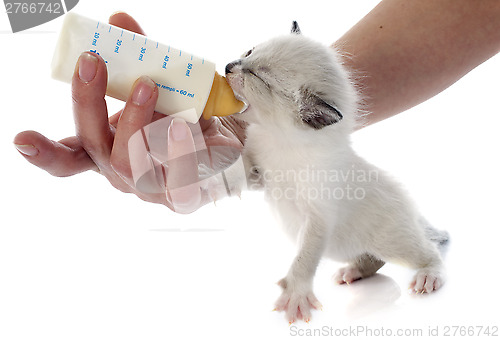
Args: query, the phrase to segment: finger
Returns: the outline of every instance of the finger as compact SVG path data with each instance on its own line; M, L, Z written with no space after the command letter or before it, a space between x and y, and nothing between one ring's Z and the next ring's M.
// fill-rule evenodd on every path
M110 159L111 165L114 171L120 175L129 185L133 186L133 179L130 161L129 150L129 143L132 137L135 133L139 133L142 128L151 122L158 95L158 90L156 85L149 77L140 77L134 84L132 92L118 121ZM143 138L135 138L131 140L143 143Z
M107 71L103 59L95 54L88 52L84 52L80 57L74 72L72 83L73 105L74 117L76 129L76 135L81 142L83 147L87 152L94 162L101 170L109 168L109 158L113 141L113 135L108 120L107 108L105 100L105 96L107 83Z
M110 117L109 118L109 124L115 128L117 127L117 124L123 110L120 110L120 111Z
M109 124L115 128L117 127L117 124L120 117L123 111L124 110L121 110L110 117L109 118ZM157 112L155 111L152 118L152 122L165 118L165 115Z
M131 16L124 12L115 12L110 16L109 20L109 24L120 27L139 34L146 35L140 26Z
M76 137L71 137L58 142L53 141L34 131L26 131L18 134L14 139L14 143L16 147L25 158L31 163L55 176L62 177L69 176L89 170L97 170L97 167L85 151Z
M201 200L201 195L198 171L198 164L194 140L190 129L185 121L178 118L174 118L169 126L168 135L168 158L167 162L168 166L167 182L169 199L173 205L175 211L181 213L189 213L194 211L200 206Z

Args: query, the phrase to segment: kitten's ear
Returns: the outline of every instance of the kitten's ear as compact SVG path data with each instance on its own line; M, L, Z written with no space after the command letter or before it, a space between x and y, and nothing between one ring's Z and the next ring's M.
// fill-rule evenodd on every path
M335 106L326 102L318 96L307 89L302 88L299 92L299 118L306 124L315 129L320 129L326 126L334 124L342 120L343 116Z
M291 31L292 34L301 34L301 31L298 25L297 21L293 21Z

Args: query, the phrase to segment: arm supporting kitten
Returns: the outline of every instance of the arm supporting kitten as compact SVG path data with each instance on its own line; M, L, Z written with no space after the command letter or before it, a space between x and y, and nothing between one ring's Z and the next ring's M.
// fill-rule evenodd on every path
M360 72L358 80L367 99L366 108L371 114L366 117L366 123L371 124L404 111L430 98L444 90L470 71L500 51L500 1L490 0L481 1L457 0L427 0L413 1L383 0L379 4L335 43L334 47L347 56L344 60L347 66Z

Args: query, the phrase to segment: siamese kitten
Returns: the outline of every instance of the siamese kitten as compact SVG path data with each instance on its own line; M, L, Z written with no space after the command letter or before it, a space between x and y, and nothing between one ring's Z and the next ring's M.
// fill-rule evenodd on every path
M268 41L247 52L243 57L226 66L226 76L236 95L248 104L248 108L236 117L249 123L243 156L248 173L247 184L251 188L263 188L270 203L279 216L288 234L297 241L299 250L286 276L278 284L284 289L274 308L279 311L285 311L289 323L301 319L307 322L311 317L311 308L320 309L321 305L313 292L313 277L322 256L349 264L333 276L337 283L349 283L372 275L388 261L405 264L417 270L410 287L416 292L431 292L440 288L444 281L443 264L437 245L448 240L447 233L434 230L421 216L399 184L384 172L363 160L352 150L350 135L354 128L356 117L359 112L359 97L347 70L343 68L339 55L331 48L319 44L302 36L295 21L291 34Z

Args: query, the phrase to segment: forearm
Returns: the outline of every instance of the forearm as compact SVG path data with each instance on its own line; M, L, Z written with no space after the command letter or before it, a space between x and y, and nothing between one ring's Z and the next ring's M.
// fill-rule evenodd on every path
M434 96L448 87L474 68L500 51L500 1L496 0L473 1L469 0L384 0L333 45L346 53L345 63L357 73L369 114L367 124L377 122L406 110Z

